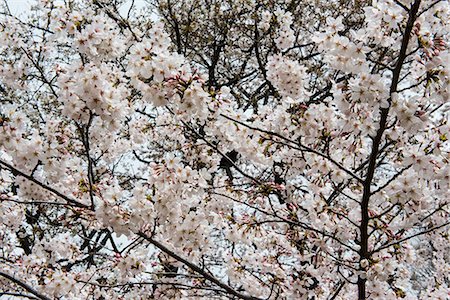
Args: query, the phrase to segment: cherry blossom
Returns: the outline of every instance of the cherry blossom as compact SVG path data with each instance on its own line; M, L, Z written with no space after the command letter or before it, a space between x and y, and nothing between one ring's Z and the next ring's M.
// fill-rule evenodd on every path
M416 0L340 1L290 1L152 0L141 7L134 1L61 1L39 0L27 14L14 15L5 0L0 11L0 295L43 299L449 299L449 200L450 192L449 101L450 55L448 50L450 6L448 1Z

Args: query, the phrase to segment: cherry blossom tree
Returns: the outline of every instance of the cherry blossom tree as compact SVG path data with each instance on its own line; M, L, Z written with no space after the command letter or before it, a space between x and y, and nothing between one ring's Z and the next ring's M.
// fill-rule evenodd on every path
M445 0L312 1L300 0L150 0L143 9L130 0L38 0L27 15L13 15L5 0L0 12L0 297L44 299L449 299L450 155L449 137L450 53L447 45L450 29L450 3ZM429 273L429 278L420 277L422 269Z

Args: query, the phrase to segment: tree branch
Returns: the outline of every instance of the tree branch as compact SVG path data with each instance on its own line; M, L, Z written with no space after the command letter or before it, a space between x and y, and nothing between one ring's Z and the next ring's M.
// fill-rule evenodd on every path
M363 180L346 168L332 158L320 152L302 144L285 137L280 134L255 127L244 123L238 120L232 118L223 114L219 115L229 120L253 130L265 133L272 136L275 136L298 146L298 147L293 146L288 144L283 144L286 146L291 147L298 150L312 153L317 155L329 161L335 165L340 169L355 179L360 183L363 183Z
M19 286L23 288L35 296L39 299L44 300L51 300L50 298L46 296L41 294L33 288L27 284L8 274L1 271L0 272L0 276L1 276L9 280Z
M377 158L379 149L386 126L392 99L391 97L393 93L397 92L397 88L400 78L400 74L405 60L407 56L407 50L415 20L420 6L421 0L415 0L409 12L409 16L403 38L397 61L393 74L390 90L390 96L388 100L389 106L381 109L379 128L373 140L371 152L369 158L369 163L366 178L364 182L363 194L361 204L360 244L360 259L367 259L371 256L368 250L368 242L369 238L368 229L368 224L370 219L369 214L369 201L372 194L371 191L371 187L377 165ZM358 275L358 300L366 300L366 279Z
M78 201L68 197L63 194L55 189L39 181L33 177L25 174L11 165L5 162L0 160L0 164L8 169L16 176L18 175L23 177L29 180L38 185L46 190L51 192L59 197L72 204L78 207L85 208L90 208L89 206Z
M151 237L148 237L145 233L141 232L137 234L146 240L165 253L171 257L182 263L187 266L194 271L202 275L206 279L220 287L230 294L240 299L249 300L260 300L262 299L242 294L230 286L222 282L218 279L200 267L187 260L170 250L159 242L155 240Z
M427 230L420 232L396 241L381 246L377 249L372 251L371 254L377 253L378 252L384 249L388 248L392 246L397 245L403 242L411 239L437 230L447 226L450 225L450 221L443 224L436 226L433 227Z

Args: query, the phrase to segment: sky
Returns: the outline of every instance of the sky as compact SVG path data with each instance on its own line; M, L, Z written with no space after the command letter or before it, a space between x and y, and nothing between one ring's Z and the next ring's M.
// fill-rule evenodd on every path
M8 5L12 13L15 15L27 12L30 8L32 3L36 1L30 0L5 0ZM139 7L143 7L145 3L145 0L135 0L135 6L139 8ZM121 11L122 11L126 12L129 6L127 6L132 2L130 1L132 0L128 1L128 5L124 5L121 7Z
M19 13L25 12L25 11L29 10L30 6L30 1L26 0L6 0L7 3L12 13L15 15Z

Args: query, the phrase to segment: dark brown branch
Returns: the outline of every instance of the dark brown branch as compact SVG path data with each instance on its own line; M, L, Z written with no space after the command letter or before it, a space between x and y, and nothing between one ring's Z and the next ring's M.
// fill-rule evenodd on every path
M122 29L127 29L132 35L135 40L135 41L140 42L141 40L135 33L132 28L128 20L123 19L122 17L115 6L113 7L115 11L116 12L113 12L107 8L107 6L99 1L100 0L93 0L93 4L97 5L100 9L104 10L104 11L111 19L115 21L118 26ZM131 6L130 9L131 11Z
M261 185L262 183L256 178L246 173L233 162L234 161L224 153L218 149L218 147L206 139L203 135L198 132L183 120L180 120L181 123L196 136L200 139L204 141L207 145L216 151L219 155L227 160L240 174L256 183L256 184ZM165 107L173 114L174 114L172 110L168 107Z
M279 142L286 146L302 151L309 152L317 155L329 161L335 165L343 171L355 179L360 183L363 183L363 180L349 170L344 167L339 163L330 157L320 152L302 144L285 137L280 134L255 127L244 123L238 120L232 118L223 114L219 115L229 120L253 130L265 133L269 135L277 137L294 144L298 146L298 147L293 146L285 143Z
M280 220L275 220L267 221L265 222L281 223L285 223L293 226L297 226L303 229L312 231L326 237L330 238L346 248L354 252L358 252L357 250L342 241L337 238L334 234L325 232L321 230L314 228L303 222L290 220L284 218L275 213L271 213L261 209L248 203L241 201L224 194L215 192L214 194L220 196L224 197L233 201L247 206L265 215L277 218Z
M401 7L407 12L409 12L409 8L398 0L394 0L394 1L397 5Z
M429 10L437 4L445 0L437 0L434 2L418 14L418 16L422 16L421 15Z
M339 294L342 289L345 285L345 281L342 281L338 286L338 287L331 297L327 300L332 300L336 299L336 298Z
M366 178L364 182L363 194L361 204L360 244L360 259L368 259L370 255L368 248L368 242L369 238L368 229L368 224L370 219L369 214L369 201L372 194L371 187L377 163L377 158L379 151L379 149L386 126L390 108L389 107L381 109L379 128L373 140L371 152L369 158L369 163ZM416 0L409 11L409 15L400 50L394 71L390 88L390 95L396 92L399 81L402 68L407 55L407 50L415 20L420 6L421 0ZM358 279L358 300L366 300L366 279L359 276ZM391 98L387 99L390 106L392 100Z
M212 291L224 294L226 294L226 292L220 289L208 287L200 286L189 285L175 282L160 282L156 281L148 282L130 282L121 284L107 285L91 282L79 280L78 282L102 288L118 288L125 287L150 285L154 286L163 285L170 285L174 287L174 288L187 289L203 290L208 291ZM173 274L174 273L160 273L157 275L161 275L161 276ZM179 275L181 274L177 274L175 275Z
M372 254L376 253L384 249L394 246L411 239L422 235L436 231L440 229L449 225L450 225L450 222L446 222L446 223L436 226L433 227L427 230L423 231L417 233L401 239L390 243L385 244L381 246L377 249L374 250L370 253Z
M8 274L1 271L0 272L0 276L1 276L9 280L15 284L21 287L38 298L38 299L47 300L51 300L50 298L46 296L41 294L33 288L27 284Z
M94 184L94 177L93 162L90 153L89 130L89 129L93 120L94 115L90 110L90 114L88 124L85 126L81 126L77 124L76 124L80 133L80 135L85 150L85 154L88 164L88 175L89 195L91 203L91 209L93 210L95 209L94 194L93 188Z
M410 165L402 169L398 172L385 183L374 191L373 190L372 195L377 193L381 191L385 188L396 179L412 166L413 165Z
M0 291L0 299L3 296L10 296L22 298L33 299L40 299L34 296L20 293L8 292L4 292Z
M35 61L34 60L32 56L22 47L21 49L25 54L27 57L38 71L40 74L43 81L50 89L53 95L57 98L58 98L58 95L52 83L46 78L45 73L46 73L44 69Z
M169 249L159 242L155 240L151 237L149 237L144 233L140 232L138 235L146 240L165 253L171 257L182 263L194 271L201 275L207 280L213 283L221 288L230 294L240 299L249 300L260 300L262 299L251 296L245 295L237 291L230 286L222 282L218 279L206 271L202 268L183 258Z
M53 202L47 201L22 201L9 198L0 198L0 202L5 201L13 202L15 203L27 205L46 205L65 206L74 206L74 205L66 203Z
M5 162L0 160L0 164L8 169L16 176L21 176L29 180L38 185L46 190L51 192L57 196L63 199L69 203L81 208L90 208L89 206L78 201L68 197L60 192L49 186L39 181L33 177L25 174L11 165Z

